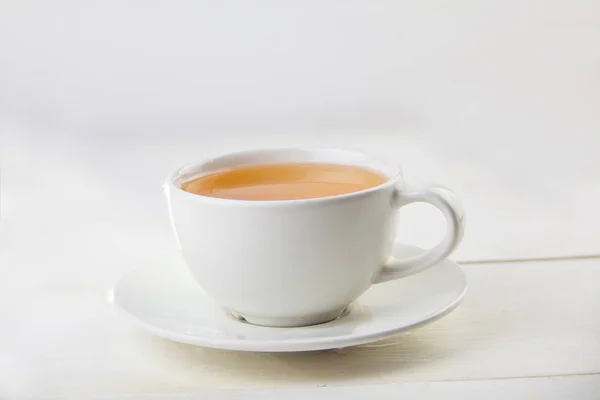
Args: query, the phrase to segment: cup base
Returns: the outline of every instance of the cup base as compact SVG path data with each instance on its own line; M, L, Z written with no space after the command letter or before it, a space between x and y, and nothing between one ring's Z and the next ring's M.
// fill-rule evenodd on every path
M332 321L346 315L349 311L350 306L348 306L334 311L321 313L298 317L273 318L252 316L245 314L241 314L230 310L229 312L234 318L252 325L271 327L277 327L286 328L308 326L320 324Z

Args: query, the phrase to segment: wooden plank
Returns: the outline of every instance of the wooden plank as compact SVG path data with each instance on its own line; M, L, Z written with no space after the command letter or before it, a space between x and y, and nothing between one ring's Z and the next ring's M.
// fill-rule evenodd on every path
M404 398L414 400L441 399L450 400L522 400L540 399L549 400L563 400L567 399L588 400L597 400L600 393L600 375L573 375L575 376L527 378L471 381L403 383L341 387L331 387L275 389L229 390L207 389L185 394L174 392L155 395L139 395L96 398L99 400L148 400L168 398L173 400L204 399L221 399L268 400L272 399L301 400L309 399L316 400L329 400L334 398L347 399L394 399Z
M33 395L109 395L199 390L203 388L224 389L337 386L432 381L467 380L600 373L600 299L600 260L587 260L477 265L464 266L470 286L465 302L450 315L425 328L379 343L332 351L290 354L241 353L206 349L171 342L152 336L132 325L106 303L105 292L108 287L76 285L38 287L33 289L0 291L0 313L4 319L4 329L0 331L0 386L8 394Z

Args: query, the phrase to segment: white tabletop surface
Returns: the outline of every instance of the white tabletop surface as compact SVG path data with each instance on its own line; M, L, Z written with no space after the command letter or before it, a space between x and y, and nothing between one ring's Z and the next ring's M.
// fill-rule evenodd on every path
M301 354L250 354L197 348L156 338L129 323L106 302L107 291L126 270L159 260L176 250L160 188L165 172L178 162L214 155L229 146L216 140L208 146L189 140L175 145L166 141L105 143L92 147L57 134L32 146L25 131L13 131L2 166L2 212L0 259L3 274L0 307L3 322L0 334L0 389L7 394L34 396L115 396L178 395L245 396L240 389L256 396L286 394L313 396L312 387L343 394L346 387L369 387L384 393L404 393L425 396L443 392L472 393L471 399L488 390L510 397L513 393L544 393L556 387L557 393L578 393L590 400L600 387L600 325L595 317L600 303L600 261L593 235L595 210L584 202L574 211L552 201L546 203L535 184L518 188L509 185L500 190L498 182L484 180L495 172L487 163L475 169L428 154L424 144L384 133L370 135L368 144L358 133L292 136L297 143L333 145L344 140L348 146L390 156L394 147L406 161L406 179L443 181L462 195L469 213L468 235L455 257L463 261L470 288L464 303L447 317L423 329L379 343L334 351ZM417 208L406 211L404 240L423 246L435 242L437 232L428 230L441 222L436 214ZM277 145L285 140L257 135L251 141L240 136L233 148L251 148L250 144ZM598 189L574 174L569 187L579 187L586 196ZM572 221L567 217L588 211L588 220ZM518 258L542 259L517 262ZM417 382L439 382L428 386ZM473 185L469 175L480 184Z
M0 397L137 399L142 398L328 398L332 396L430 399L597 399L600 392L600 121L600 56L599 3L585 0L532 2L504 1L349 2L345 7L329 1L273 2L261 9L240 0L220 2L145 2L143 7L130 2L38 2L0 1L0 163ZM415 186L439 182L457 191L467 210L467 234L453 258L462 262L470 288L464 303L448 316L428 326L383 342L334 351L299 354L253 354L203 349L158 339L132 325L107 303L105 294L126 270L160 260L177 250L160 188L167 173L180 164L240 149L294 145L351 148L402 164L406 180ZM428 247L443 233L441 217L425 205L407 207L398 241Z

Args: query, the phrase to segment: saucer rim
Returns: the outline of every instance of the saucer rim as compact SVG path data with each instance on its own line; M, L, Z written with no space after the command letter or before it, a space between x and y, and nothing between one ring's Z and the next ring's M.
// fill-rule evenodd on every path
M224 339L212 340L204 337L181 333L174 333L154 326L132 315L114 301L113 306L118 309L120 313L124 314L138 326L159 337L180 343L214 349L250 352L275 352L279 353L290 352L315 351L337 349L383 340L413 330L442 318L455 310L465 297L467 290L466 285L458 297L443 310L417 322L399 327L367 334L344 337L336 336L331 336L319 338L284 340L267 340L261 341ZM296 329L294 328L274 328L264 327L270 329Z
M461 274L463 288L460 294L443 308L411 323L400 326L369 333L359 334L352 333L342 336L327 336L323 337L273 340L259 340L213 339L202 336L183 333L178 333L158 327L136 316L122 307L116 299L115 292L120 284L130 275L137 273L141 270L148 269L148 267L139 267L126 272L108 293L108 300L111 305L140 327L159 337L180 343L216 349L252 352L294 352L327 350L354 346L381 340L415 329L433 322L447 315L457 308L464 298L468 289L468 283L464 272L459 264L449 259L445 259L439 262L451 262ZM420 247L395 243L396 246L410 247L422 250ZM263 327L267 329L299 329L297 328L283 328ZM312 326L307 326L300 329L310 329ZM315 326L321 326L332 322L327 322ZM212 301L209 297L205 295L207 300Z

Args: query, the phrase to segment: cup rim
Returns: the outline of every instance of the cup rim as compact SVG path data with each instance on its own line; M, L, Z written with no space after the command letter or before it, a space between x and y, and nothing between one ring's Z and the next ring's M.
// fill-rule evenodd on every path
M343 153L364 158L368 160L378 160L366 154L358 151L333 148L291 147L278 147L276 148L260 148L224 153L202 161L184 164L168 175L166 182L163 187L166 192L172 190L191 199L198 201L234 206L271 207L309 205L337 202L349 199L368 196L376 192L392 187L401 187L403 183L403 176L402 169L398 165L391 167L383 162L377 161L379 166L386 166L386 170L371 168L387 176L388 180L381 184L370 188L355 192L331 196L302 199L274 200L248 200L217 198L188 192L182 189L175 181L182 178L186 169L197 168L228 157L240 157L246 155L292 151L301 151L325 153ZM355 165L367 167L366 165L352 164L350 163L346 165ZM391 174L385 172L395 171ZM188 180L193 178L189 176Z

